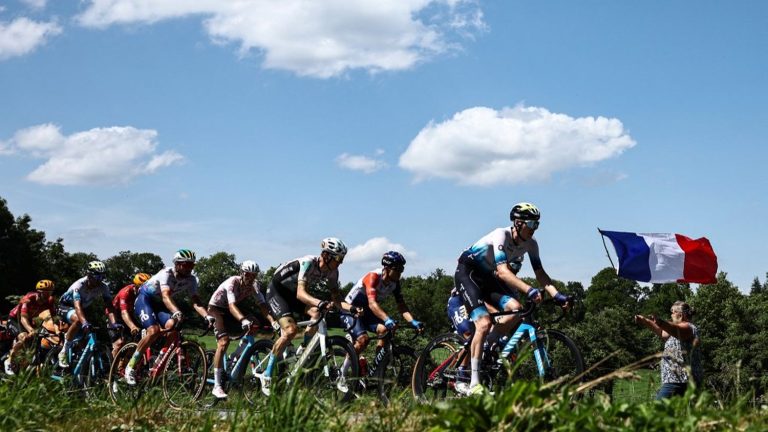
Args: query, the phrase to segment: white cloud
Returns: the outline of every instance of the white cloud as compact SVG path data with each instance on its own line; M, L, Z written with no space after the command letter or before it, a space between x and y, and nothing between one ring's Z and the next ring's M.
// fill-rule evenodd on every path
M9 23L0 22L0 60L4 60L12 57L24 55L30 53L38 47L46 43L48 39L61 33L62 29L59 25L54 22L38 22L22 17L16 19Z
M371 72L405 70L444 52L458 48L456 41L486 28L476 0L261 0L239 1L201 0L89 0L87 8L78 18L80 24L88 27L105 28L114 24L153 23L163 20L200 15L210 37L216 42L238 44L243 55L253 50L263 55L263 67L291 71L299 75L325 78L341 75L351 70L361 69Z
M47 3L47 0L22 0L23 3L34 9L40 10L44 9Z
M157 132L153 130L143 130L132 127L119 127L97 128L64 136L58 126L51 124L44 124L17 131L7 143L10 150L47 160L28 175L26 179L38 183L52 185L96 185L125 183L134 176L154 172L160 168L183 161L183 156L173 151L167 151L161 154L156 154L157 142Z
M400 158L399 166L413 173L417 181L432 178L444 178L456 180L459 184L476 185L509 184L547 180L555 173L574 167L587 166L618 155L636 144L617 118L589 117L574 118L564 114L553 113L544 108L519 105L513 108L505 108L499 111L485 107L474 107L455 114L452 118L441 123L431 122L420 131Z
M367 240L365 243L352 247L347 254L345 261L356 263L369 263L373 266L380 264L381 258L384 253L388 251L393 250L400 252L408 259L409 256L415 256L415 253L408 251L403 245L392 242L385 237L377 237Z
M386 167L386 163L380 160L369 158L365 156L347 154L346 152L336 158L336 161L339 166L343 168L355 171L359 171L370 174Z

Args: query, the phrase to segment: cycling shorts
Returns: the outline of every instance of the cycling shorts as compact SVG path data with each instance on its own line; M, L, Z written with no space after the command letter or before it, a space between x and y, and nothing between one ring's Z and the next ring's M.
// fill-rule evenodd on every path
M504 306L509 300L517 297L516 293L506 287L502 281L501 281L492 274L478 270L472 266L459 262L454 277L456 289L461 295L472 320L475 320L481 316L489 314L485 305L487 302L502 311Z
M138 320L139 326L144 329L147 329L152 326L158 325L164 328L166 323L171 317L171 313L165 306L162 301L158 302L154 301L151 296L146 294L142 291L140 291L136 299L134 311L135 316Z
M276 320L285 317L292 317L296 314L303 315L307 306L296 297L296 293L285 289L274 283L270 283L267 289L265 297L271 313Z
M223 337L227 337L231 334L238 334L242 333L241 323L237 321L228 309L217 307L218 306L209 305L207 311L209 315L215 317L214 334L217 340Z
M379 324L383 325L384 321L375 316L369 308L364 308L364 314L358 318L356 318L351 314L344 312L340 314L340 318L342 326L352 337L354 341L369 331L372 332L376 332L376 329Z
M464 306L463 298L460 294L450 295L447 306L447 314L456 332L461 335L474 332L474 325L469 318L466 306Z

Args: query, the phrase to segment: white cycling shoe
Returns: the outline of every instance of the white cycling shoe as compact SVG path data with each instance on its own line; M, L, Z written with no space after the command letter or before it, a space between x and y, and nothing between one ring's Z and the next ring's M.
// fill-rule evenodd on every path
M10 359L6 359L4 362L4 370L5 374L11 376L15 375L15 372L13 371L13 367L10 361Z
M253 375L260 380L261 388L262 393L266 396L270 396L271 392L270 388L271 384L271 378L266 376L262 373L257 373Z
M134 369L130 367L126 367L124 372L124 376L125 380L128 385L135 386L136 384L136 376L135 371Z
M227 394L221 386L214 386L212 393L215 398L220 399L225 399L229 396Z

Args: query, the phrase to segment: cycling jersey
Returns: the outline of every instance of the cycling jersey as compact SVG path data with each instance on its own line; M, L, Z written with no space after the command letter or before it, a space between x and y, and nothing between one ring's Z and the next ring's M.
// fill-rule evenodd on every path
M499 264L512 262L517 258L523 257L527 252L534 270L542 268L539 253L538 243L534 237L526 241L519 240L517 244L512 235L512 227L505 228L498 228L483 237L463 252L459 259L459 261L473 268L486 272L494 272Z
M346 297L345 301L353 305L367 308L370 301L380 302L390 295L393 295L398 303L405 302L402 295L400 281L384 281L382 275L383 269L378 269L368 273L359 280L352 288Z
M338 288L338 269L331 270L328 266L324 272L320 268L319 257L308 255L283 264L277 268L273 277L272 281L278 288L296 293L299 281L306 281L309 292L313 295L318 294L328 293L330 288Z
M23 314L25 314L30 318L36 317L45 310L48 310L52 317L55 313L54 307L55 303L53 297L46 294L42 294L36 291L32 291L24 295L17 306L14 307L9 313L9 319L20 319Z
M168 286L171 292L171 297L177 297L181 294L186 293L189 297L197 295L198 284L199 284L197 276L193 274L185 277L177 277L174 267L169 267L160 271L152 277L140 287L139 294L144 294L154 301L162 301L161 286Z
M273 317L278 319L283 317L290 316L294 313L303 313L307 305L297 299L298 281L306 281L309 295L326 300L330 300L330 288L338 288L338 269L321 271L319 264L319 257L313 256L305 256L286 263L278 267L267 289L266 297Z
M126 311L131 314L133 313L134 309L134 305L137 294L137 290L133 284L129 284L120 289L120 290L115 296L112 301L113 308L117 311Z
M250 285L243 284L242 280L242 276L232 276L221 283L211 296L209 303L210 306L215 306L227 309L229 304L236 304L250 296L254 296L257 303L264 304L265 300L260 290L260 283L256 280Z
M79 301L82 308L87 308L97 297L101 296L107 305L113 300L108 286L104 281L97 282L96 286L92 287L88 285L88 277L86 276L73 283L65 293L61 296L60 305L68 307L74 307L74 302Z

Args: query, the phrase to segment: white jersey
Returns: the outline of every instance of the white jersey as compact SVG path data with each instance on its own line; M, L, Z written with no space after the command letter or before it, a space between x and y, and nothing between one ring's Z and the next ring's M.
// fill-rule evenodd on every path
M185 293L189 296L197 295L199 282L196 274L191 274L186 277L177 277L174 267L169 267L160 271L152 277L140 287L139 294L144 294L149 296L155 300L162 300L161 289L162 286L167 286L170 288L172 297L176 297L181 294Z
M256 280L250 285L243 284L241 276L231 276L219 285L210 298L209 305L227 309L229 304L236 304L249 297L253 296L258 304L262 304L266 302L260 290L260 283Z
M76 280L60 298L60 303L67 306L74 306L74 302L77 301L81 302L81 307L86 308L97 298L101 296L107 304L111 304L112 297L108 286L105 282L101 281L94 287L90 287L87 282L88 277L86 276Z
M534 270L541 268L538 243L534 237L526 241L519 240L517 244L512 235L512 227L497 228L486 235L476 242L463 253L460 260L469 260L469 263L477 266L487 272L494 272L498 264L507 263L511 263L523 256L527 253L529 257Z

